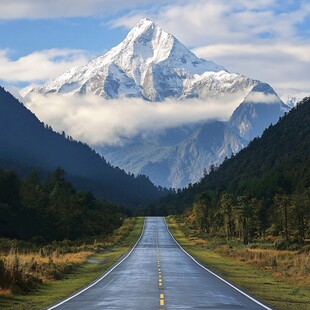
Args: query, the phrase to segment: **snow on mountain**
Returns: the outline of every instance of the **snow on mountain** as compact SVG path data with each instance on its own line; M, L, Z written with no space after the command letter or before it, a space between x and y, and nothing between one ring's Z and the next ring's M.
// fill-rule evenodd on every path
M73 68L42 87L32 89L27 95L38 92L42 94L57 93L68 95L94 94L109 99L128 97L142 98L148 101L163 101L169 98L180 100L195 98L220 104L224 102L236 102L240 104L227 122L217 121L170 129L162 136L147 141L141 137L135 137L124 146L97 148L111 163L135 174L143 173L149 176L156 184L171 187L182 187L199 180L204 170L221 163L225 157L229 157L243 148L255 137L261 135L264 129L276 121L288 108L269 85L236 73L232 73L216 63L199 58L191 52L173 36L145 17L131 30L122 42L103 55L91 60L87 65L77 68Z
M261 135L265 128L267 128L270 124L274 124L284 113L289 111L290 108L284 104L272 88L267 83L260 83L252 89L252 91L246 96L244 100L236 109L230 118L229 125L241 138L249 142L256 137Z
M52 93L71 94L69 95L92 93L110 99L121 97L138 97L153 101L161 101L170 97L180 99L196 97L206 99L221 97L226 93L232 95L241 92L241 97L246 95L258 82L237 74L231 74L223 67L211 61L207 61L196 56L190 51L172 35L163 30L149 19L144 18L132 29L121 43L103 55L92 60L86 65L79 68L73 68L58 77L41 88L33 88L28 93L38 92L44 94Z
M299 102L305 97L301 96L291 95L287 95L285 99L284 100L285 104L290 107L292 108L296 106L298 102Z

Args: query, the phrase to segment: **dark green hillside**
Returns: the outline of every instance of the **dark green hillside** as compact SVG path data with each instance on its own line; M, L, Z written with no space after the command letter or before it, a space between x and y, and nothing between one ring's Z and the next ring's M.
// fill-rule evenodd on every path
M123 170L113 167L105 161L106 160L85 144L75 141L71 137L67 137L64 133L62 135L55 132L49 127L40 122L37 118L9 93L0 87L0 163L2 167L15 168L22 172L24 166L27 173L30 167L35 167L45 171L50 171L54 170L58 167L62 167L67 173L69 178L77 188L92 191L98 197L102 198L125 205L136 206L142 205L155 200L164 195L165 191L154 186L147 177L143 176L136 177L126 174Z
M310 98L303 101L298 107L294 109L280 120L277 124L266 129L261 139L256 138L251 142L249 146L238 153L234 158L225 161L217 171L211 173L200 182L200 186L204 187L207 186L212 189L221 191L226 190L235 192L239 194L246 190L258 197L268 197L273 196L280 187L288 193L294 193L297 189L308 188L310 185L309 181L310 157Z
M161 207L166 207L171 212L182 212L188 208L192 208L194 204L198 208L204 209L204 223L210 231L219 231L226 226L230 227L229 235L242 234L253 236L265 234L266 229L273 233L290 239L303 240L309 235L310 205L309 198L310 190L310 98L306 98L295 107L275 125L269 127L260 138L256 138L244 149L230 159L225 160L219 168L213 168L200 182L162 200ZM250 224L252 231L248 231Z
M70 182L65 179L65 174L63 170L59 168L52 172L43 184L39 179L38 172L33 172L29 177L23 178L17 175L14 171L8 170L0 170L0 237L6 237L43 242L47 241L68 239L73 240L78 238L102 235L106 235L122 224L120 210L110 203L96 200L93 195L89 192L76 191Z

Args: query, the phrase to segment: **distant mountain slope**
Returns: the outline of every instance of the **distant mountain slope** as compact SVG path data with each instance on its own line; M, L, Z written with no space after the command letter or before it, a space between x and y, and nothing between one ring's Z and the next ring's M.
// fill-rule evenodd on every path
M232 158L224 161L218 169L214 169L198 183L191 187L183 190L180 194L163 199L163 203L169 208L176 210L184 209L191 205L197 197L201 197L205 194L210 195L214 198L215 207L218 200L218 195L225 191L232 193L235 195L242 195L245 191L251 196L259 199L263 199L267 204L271 202L275 194L281 189L289 194L306 191L310 186L310 97L303 100L277 123L265 130L261 138L254 139L249 145Z
M238 152L247 142L229 129L226 122L221 122L217 121L201 125L191 133L191 135L180 142L169 146L163 146L153 143L139 142L118 148L114 148L110 151L106 149L102 151L107 159L114 164L123 168L127 171L131 171L135 173L142 173L148 175L153 182L168 187L185 187L188 183L192 183L200 179L207 168L212 164L218 164L228 155Z
M173 187L177 188L186 186L190 183L196 183L203 175L205 170L209 170L212 165L218 166L225 158L237 153L244 147L254 138L261 135L265 128L272 124L276 123L283 114L289 110L283 103L273 90L268 84L262 84L254 88L234 112L227 122L214 121L203 124L198 124L189 128L179 128L179 134L176 134L177 129L168 131L162 140L151 142L138 141L118 148L106 148L101 151L109 162L131 172L138 173L142 173L148 175L153 182L168 187ZM263 94L265 99L272 95L272 101L268 103L261 102L256 98L256 93ZM183 131L187 132L185 136L180 140L176 139L182 136Z
M12 163L16 162L20 167L23 164L34 167L39 167L46 171L53 170L59 166L65 169L71 179L79 188L91 190L98 196L118 203L135 206L144 204L153 201L165 193L158 190L146 177L142 176L135 177L127 174L118 168L114 168L106 162L104 158L99 155L85 144L73 140L53 131L42 123L28 110L9 93L0 87L0 159L2 163Z

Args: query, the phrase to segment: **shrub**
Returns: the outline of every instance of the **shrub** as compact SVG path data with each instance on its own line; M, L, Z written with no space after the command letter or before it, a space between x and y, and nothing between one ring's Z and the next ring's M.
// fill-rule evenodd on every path
M4 261L0 259L0 288L8 288L6 287L7 283L7 279L6 278L7 274L5 266Z
M38 277L29 274L25 272L23 268L21 268L19 258L16 254L14 259L10 261L5 261L0 258L0 287L3 289L8 289L12 291L12 293L21 293L28 292L36 288L42 281Z
M280 240L276 240L274 243L274 248L277 250L285 250L289 248L289 242L283 239L278 239Z
M310 244L309 244L307 245L306 245L299 249L298 253L300 254L305 253L309 253L310 255Z

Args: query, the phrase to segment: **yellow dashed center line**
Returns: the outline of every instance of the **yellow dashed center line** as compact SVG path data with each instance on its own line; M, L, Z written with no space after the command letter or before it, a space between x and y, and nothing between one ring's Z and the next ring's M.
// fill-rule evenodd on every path
M158 276L159 280L158 282L159 286L159 290L163 290L163 282L161 269L160 260L160 252L158 242L158 232L157 221L156 224L156 252L157 256L158 272ZM159 302L160 308L158 309L163 310L164 308L165 303L164 299L164 295L165 294L161 293L159 295L160 299Z
M160 306L164 306L165 302L164 301L164 294L160 294Z

